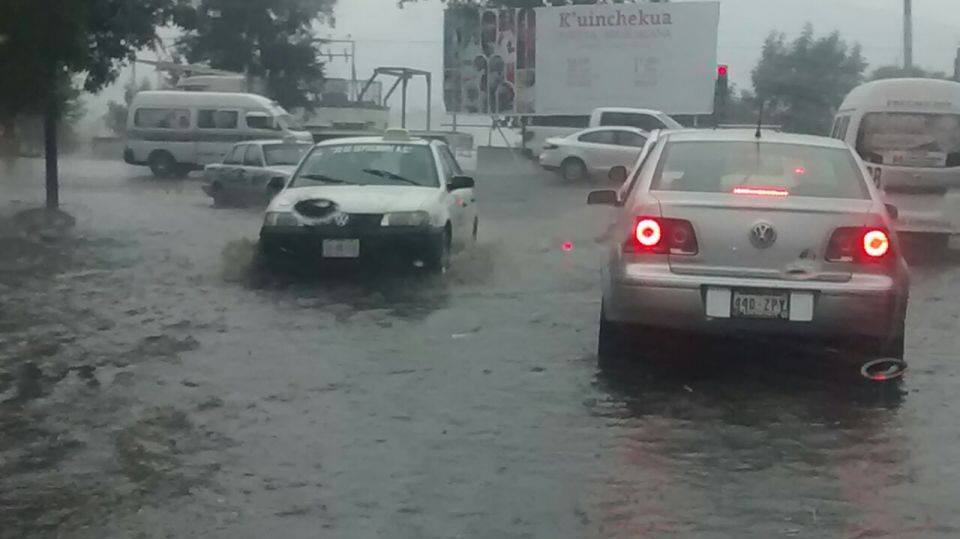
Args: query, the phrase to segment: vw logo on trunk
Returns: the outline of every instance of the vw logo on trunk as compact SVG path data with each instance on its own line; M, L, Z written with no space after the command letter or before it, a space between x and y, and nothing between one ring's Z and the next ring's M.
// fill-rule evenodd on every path
M765 222L760 222L755 224L754 224L750 231L749 236L752 245L758 249L766 249L773 245L776 241L777 237L777 233L772 224Z
M339 227L345 227L349 222L350 218L349 214L343 213L337 213L334 218L334 223Z

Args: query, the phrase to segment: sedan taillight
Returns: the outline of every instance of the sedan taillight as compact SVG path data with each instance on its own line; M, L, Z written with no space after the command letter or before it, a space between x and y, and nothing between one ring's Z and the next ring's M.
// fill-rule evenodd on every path
M882 228L874 227L842 227L836 229L830 238L825 256L826 260L832 262L874 262L888 259L892 252L890 238L888 231Z
M695 232L691 223L685 220L656 217L642 216L636 219L630 235L623 247L624 252L684 255L696 255L698 251L698 244Z

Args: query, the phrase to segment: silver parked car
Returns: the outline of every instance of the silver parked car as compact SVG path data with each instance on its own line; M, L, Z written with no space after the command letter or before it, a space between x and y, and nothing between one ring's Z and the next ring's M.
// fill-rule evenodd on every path
M266 204L273 194L284 186L302 157L314 145L300 142L287 142L280 140L242 141L233 146L221 163L207 165L204 169L205 180L204 191L213 198L215 205L236 204Z
M909 286L907 265L901 255L891 223L897 210L884 204L861 161L845 143L828 138L745 130L681 130L656 132L621 191L593 191L587 200L592 204L609 204L618 208L608 266L605 271L599 333L599 358L617 355L625 338L665 329L742 336L790 336L827 341L858 356L902 358Z

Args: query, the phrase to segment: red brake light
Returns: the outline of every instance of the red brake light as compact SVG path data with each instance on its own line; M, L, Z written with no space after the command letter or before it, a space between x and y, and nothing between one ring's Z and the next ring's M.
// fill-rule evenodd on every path
M637 241L643 246L649 248L657 246L660 242L662 238L662 230L660 224L654 219L647 219L639 220L635 228L635 236Z
M885 259L891 250L890 236L886 230L877 228L842 227L835 230L829 241L825 257L826 261L837 262L872 262Z
M866 232L863 237L863 249L866 255L875 258L883 257L889 250L890 246L889 237L885 231L877 229L873 229Z
M719 77L726 77L728 74L728 65L724 64L720 64L719 66L718 64L717 72Z
M660 254L695 255L698 251L698 245L695 232L691 223L685 220L653 217L638 217L624 248L624 252L646 252Z
M740 195L766 196L769 197L785 197L789 195L789 193L786 189L779 187L747 187L741 186L733 189L733 194Z

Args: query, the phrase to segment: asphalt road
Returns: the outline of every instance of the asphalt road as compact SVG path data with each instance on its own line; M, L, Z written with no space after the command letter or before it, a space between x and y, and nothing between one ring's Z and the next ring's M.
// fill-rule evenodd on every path
M906 346L911 368L900 386L861 383L827 354L774 343L698 343L676 338L638 346L634 364L599 371L595 353L605 210L584 205L588 185L565 185L549 175L480 171L481 242L473 251L454 257L452 270L441 279L412 274L282 279L252 278L249 263L261 216L253 209L213 209L194 180L162 182L118 163L67 160L64 165L64 208L77 223L65 234L31 230L31 215L13 216L41 201L39 162L27 161L0 171L0 348L0 537L412 538L609 537L955 537L960 535L960 425L957 421L960 265L952 260L914 267Z

